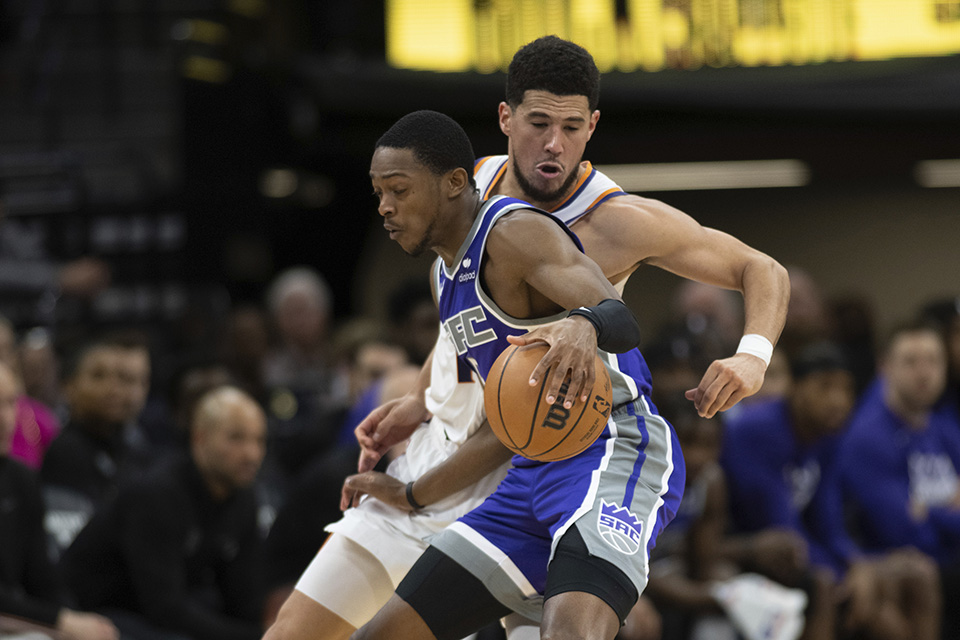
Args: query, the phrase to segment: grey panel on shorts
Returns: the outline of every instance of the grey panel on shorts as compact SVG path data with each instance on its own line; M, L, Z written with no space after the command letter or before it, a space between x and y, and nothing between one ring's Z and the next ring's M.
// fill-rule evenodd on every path
M525 594L508 573L504 563L499 562L482 551L472 542L458 533L455 525L432 537L429 541L432 546L447 554L483 583L492 595L502 604L514 611L538 623L542 620L543 597L539 594L531 595ZM520 571L506 558L505 562L518 572Z
M616 409L611 416L616 426L618 437L613 440L613 452L606 460L606 467L601 470L590 509L586 512L578 511L575 521L590 554L607 560L625 572L641 594L646 585L649 569L648 545L670 484L682 493L683 465L675 474L674 457L679 456L670 426L662 417L651 412L644 397L633 403L636 416L630 415L625 408ZM636 478L630 478L635 472L641 438L637 415L644 420L649 439L643 451L645 458ZM627 492L627 484L633 482L632 504L622 504ZM560 537L573 522L569 522L554 538L554 550ZM674 513L680 501L678 494L671 498L677 502L670 507Z

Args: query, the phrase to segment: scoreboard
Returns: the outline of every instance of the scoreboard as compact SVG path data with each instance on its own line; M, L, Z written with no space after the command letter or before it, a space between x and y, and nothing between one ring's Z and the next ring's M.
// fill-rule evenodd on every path
M451 72L474 71L484 73L504 71L517 48L541 35L554 34L581 44L592 53L601 71L656 71L664 69L694 69L702 67L805 65L830 61L875 60L917 56L942 56L960 53L960 0L386 0L386 35L387 63L398 68Z

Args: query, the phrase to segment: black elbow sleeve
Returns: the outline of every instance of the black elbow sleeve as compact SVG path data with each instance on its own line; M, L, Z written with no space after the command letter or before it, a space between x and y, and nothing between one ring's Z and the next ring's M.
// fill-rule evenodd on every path
M607 299L592 307L582 307L572 310L569 315L580 315L588 319L594 326L597 332L597 343L599 348L605 351L613 353L622 353L630 350L638 346L640 341L640 327L634 315L621 300Z

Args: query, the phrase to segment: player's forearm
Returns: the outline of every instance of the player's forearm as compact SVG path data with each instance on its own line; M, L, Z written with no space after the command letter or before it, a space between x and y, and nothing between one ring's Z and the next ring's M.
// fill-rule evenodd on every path
M500 443L486 421L454 454L416 480L413 490L417 502L424 506L428 506L476 483L510 459L514 454Z
M742 276L742 290L745 308L745 323L744 334L759 334L775 345L784 326L790 294L789 278L786 269L773 259L757 251L756 256L745 266Z
M421 368L420 373L413 388L410 393L417 393L421 398L425 397L426 390L430 386L433 355L435 351L435 346L429 354Z

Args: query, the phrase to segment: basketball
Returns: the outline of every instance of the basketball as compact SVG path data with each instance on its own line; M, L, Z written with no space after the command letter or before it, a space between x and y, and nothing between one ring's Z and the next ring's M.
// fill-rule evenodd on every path
M577 398L570 410L563 406L568 382L563 383L556 402L551 405L546 402L546 374L535 387L528 384L531 373L548 349L547 345L539 343L520 347L513 345L504 350L491 367L487 377L484 395L487 418L494 432L502 443L517 454L533 460L548 462L566 459L577 455L589 447L603 431L612 407L612 386L605 365L598 355L595 361L596 380L591 394L586 403Z

